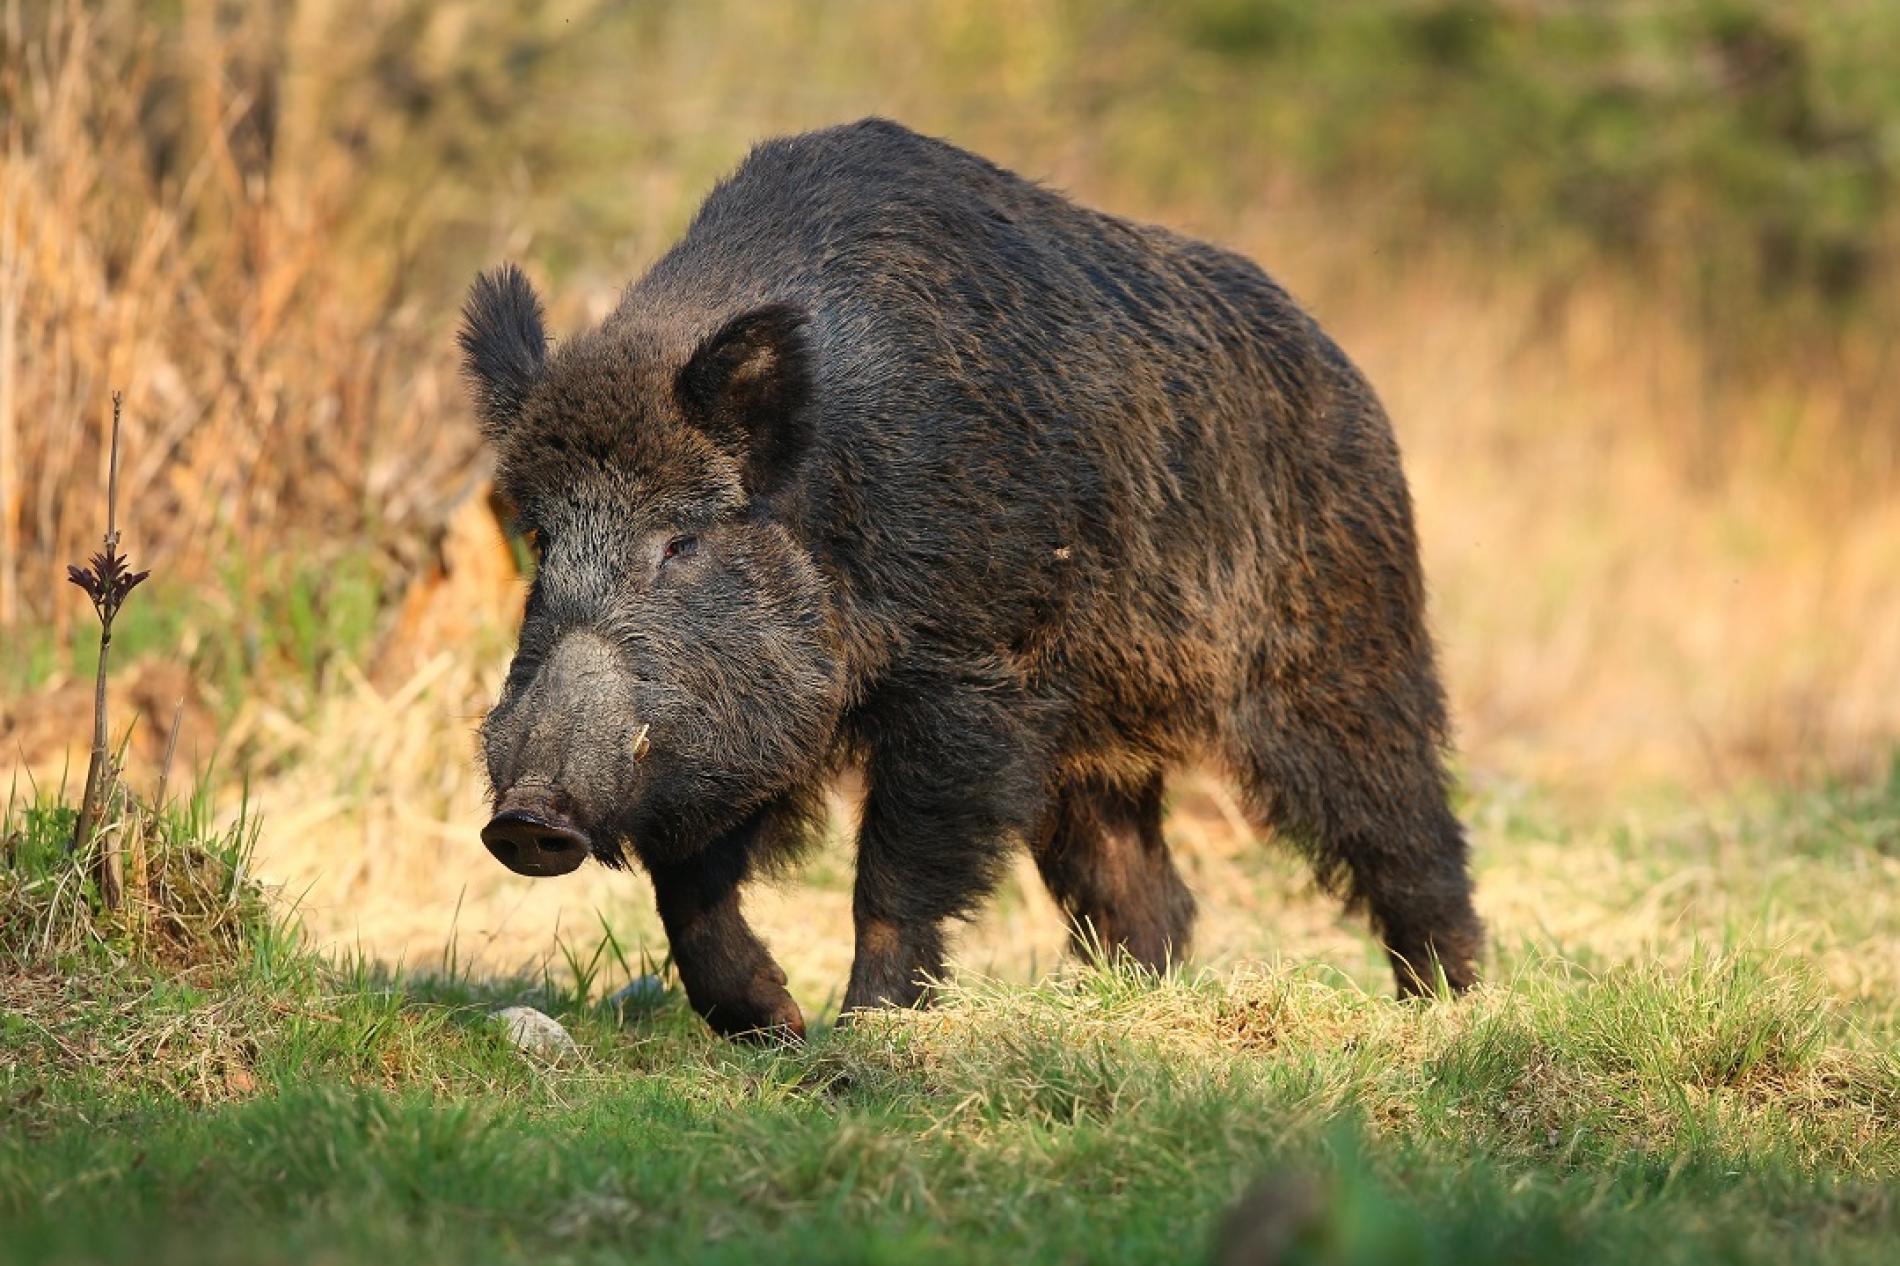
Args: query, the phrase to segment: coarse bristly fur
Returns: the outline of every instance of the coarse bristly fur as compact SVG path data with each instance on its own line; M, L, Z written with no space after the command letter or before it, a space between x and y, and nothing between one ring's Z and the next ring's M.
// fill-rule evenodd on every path
M1219 248L1088 210L951 145L876 120L763 143L708 197L685 235L597 326L548 351L538 298L512 265L476 283L461 342L503 488L541 552L515 662L482 737L497 801L527 787L611 865L629 851L650 870L678 968L693 1005L723 1032L802 1029L782 973L739 913L739 885L807 835L825 779L850 762L865 778L855 891L856 957L844 1006L916 1003L943 965L943 925L980 904L1012 847L1025 841L1078 933L1157 967L1185 953L1195 905L1172 866L1161 827L1163 774L1183 761L1210 760L1230 770L1259 820L1304 847L1324 881L1367 911L1406 994L1471 984L1482 933L1471 904L1463 830L1447 804L1445 704L1434 666L1409 496L1391 427L1368 384L1314 322L1253 263Z

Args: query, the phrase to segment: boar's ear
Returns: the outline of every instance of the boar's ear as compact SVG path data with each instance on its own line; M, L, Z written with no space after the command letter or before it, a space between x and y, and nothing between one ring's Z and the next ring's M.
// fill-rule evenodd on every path
M686 417L718 443L742 456L746 487L752 492L768 492L795 464L807 438L808 425L803 414L812 389L810 354L803 330L807 313L792 304L775 303L746 312L732 319L702 343L679 374L675 390Z
M545 367L547 347L541 302L524 273L511 262L477 277L466 302L458 341L463 352L463 369L472 389L483 433L491 442L499 439L515 421L523 402Z

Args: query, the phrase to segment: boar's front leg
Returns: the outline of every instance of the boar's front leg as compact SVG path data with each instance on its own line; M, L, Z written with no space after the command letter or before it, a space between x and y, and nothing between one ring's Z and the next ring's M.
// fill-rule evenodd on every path
M943 975L945 921L971 914L1002 875L1011 845L1041 819L1048 798L1031 719L1035 710L1013 692L966 682L908 692L900 699L887 700L869 720L868 786L859 834L853 909L856 937L854 961L843 1012L876 1006L912 1006L925 1001L928 979Z
M727 1036L803 1038L804 1017L786 988L786 976L743 917L740 907L740 885L745 876L753 831L744 827L682 863L648 867L675 964L691 1005L717 1033Z

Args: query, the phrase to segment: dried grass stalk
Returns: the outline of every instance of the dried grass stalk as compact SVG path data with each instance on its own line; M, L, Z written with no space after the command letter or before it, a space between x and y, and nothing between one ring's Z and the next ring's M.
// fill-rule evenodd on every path
M149 576L149 571L132 572L118 549L117 505L122 406L122 394L116 391L112 394L112 427L109 452L108 523L101 552L94 555L85 567L70 566L67 579L87 593L101 626L93 711L93 737L85 791L71 847L75 855L85 859L104 803L110 793L114 777L108 745L107 673L113 623L128 594ZM92 860L102 903L109 909L118 909L123 899L117 831L108 831L101 837L100 846Z

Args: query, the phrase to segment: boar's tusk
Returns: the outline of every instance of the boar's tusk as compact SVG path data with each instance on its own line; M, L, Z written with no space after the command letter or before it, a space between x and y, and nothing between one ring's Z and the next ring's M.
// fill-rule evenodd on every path
M648 736L651 724L644 724L632 740L632 756L635 761L642 761L649 753L651 746Z

